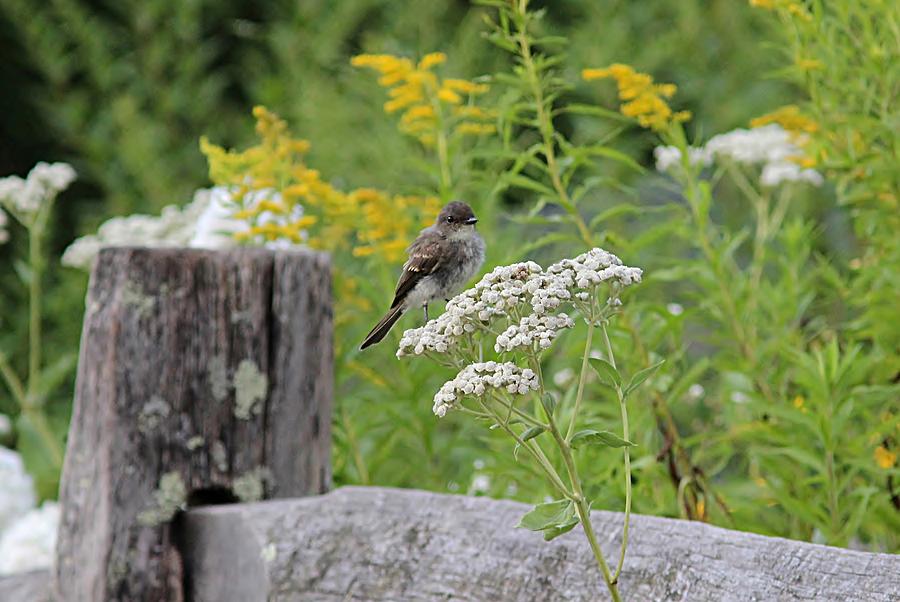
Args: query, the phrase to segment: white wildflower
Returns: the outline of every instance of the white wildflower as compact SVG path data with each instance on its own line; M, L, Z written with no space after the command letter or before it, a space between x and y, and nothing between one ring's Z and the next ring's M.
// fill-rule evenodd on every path
M568 367L555 372L553 376L553 383L558 387L563 388L573 381L575 376L575 372L572 368Z
M707 143L704 148L715 157L728 157L739 163L750 164L761 164L786 160L790 157L801 155L801 150L795 144L790 133L777 124L770 124L762 127L750 129L738 129L712 137Z
M433 412L440 417L446 416L447 411L453 408L462 397L468 396L479 397L484 395L489 388L503 389L512 394L524 394L537 389L539 385L536 373L532 370L527 368L523 369L510 362L501 362L490 361L475 363L467 366L453 379L445 383L434 396Z
M568 288L588 289L602 282L610 281L624 287L641 281L642 269L622 265L621 261L618 257L599 248L595 248L572 259L565 259L548 267L547 272L557 278L556 285L564 285Z
M792 161L803 154L801 146L806 138L788 132L777 124L770 124L762 127L751 129L738 129L711 138L704 148L713 157L728 157L739 163L762 166L761 183L765 186L774 187L785 181L803 181L819 187L824 180L817 171L810 169L802 169Z
M6 527L35 506L36 502L34 485L32 479L25 470L21 457L14 451L0 445L0 489L0 534Z
M5 212L0 207L0 244L6 243L9 239L9 234L7 229L8 222L8 218Z
M192 235L187 245L194 248L219 249L235 246L234 234L248 229L248 223L232 218L235 210L231 196L227 188L222 186L209 189L200 189L195 194L191 205L199 205L200 212L192 229Z
M527 296L531 294L525 285L539 276L542 268L534 262L526 262L496 268L480 280L474 287L463 292L449 301L443 314L422 327L405 331L402 337L397 354L398 358L408 354L421 355L427 351L445 353L465 334L475 332L481 324L489 321L494 317L507 315L508 310L518 305Z
M469 495L473 495L479 493L486 493L490 490L491 480L488 475L480 473L474 473L471 484L467 493Z
M749 165L758 165L762 167L760 180L763 186L773 187L787 181L805 182L818 187L824 182L820 173L811 169L803 169L793 161L803 155L802 146L805 142L806 137L786 131L779 124L769 124L762 127L750 129L739 128L713 137L702 147L691 147L689 150L691 162L695 164L709 165L713 160L726 157L738 163ZM673 146L659 146L654 151L657 171L665 172L677 168L681 162L681 154L679 149Z
M683 306L677 303L669 303L666 307L668 313L674 316L679 316L683 314L684 310Z
M771 187L775 187L779 185L783 182L795 181L800 182L806 182L814 186L821 186L824 181L824 179L820 173L812 169L804 169L795 163L788 161L766 163L761 174L760 181L764 186Z
M48 569L52 567L54 560L58 527L60 515L59 505L54 502L46 502L38 509L34 509L17 520L3 532L0 538L0 575L29 571L39 569Z
M184 247L215 249L237 246L234 234L249 229L248 222L230 217L236 209L228 189L224 187L197 190L191 202L183 207L172 205L164 207L159 216L136 214L124 217L115 217L103 223L96 234L79 238L68 247L63 255L62 264L87 270L102 247L111 246ZM303 207L297 204L289 215L276 215L270 212L262 212L259 217L259 223L285 224L294 222L303 216ZM280 196L275 190L268 189L250 192L245 199L245 204L251 207L264 200L280 202ZM294 247L293 243L282 241L266 242L258 241L270 248Z
M745 393L740 391L731 392L730 399L733 403L739 404L743 404L749 402L750 400L749 396Z
M689 387L687 392L688 398L692 400L696 400L700 398L704 395L705 389L702 385L698 383L694 383Z
M498 352L532 348L536 345L539 350L547 349L551 346L553 341L563 329L574 327L574 322L566 313L560 313L556 315L544 315L534 314L524 317L516 324L511 325L497 337L494 349Z
M565 314L551 315L557 308L572 301L573 297L587 302L595 285L608 281L619 288L641 281L641 269L622 265L620 259L598 247L573 259L565 259L544 271L533 261L498 267L485 276L472 288L458 295L449 301L443 314L422 327L404 331L396 356L419 355L428 352L445 353L456 345L462 336L482 330L485 324L498 317L508 317L512 308L518 308L518 315L523 315L530 304L531 316L510 327L498 339L495 350L508 350L535 342L542 348L547 348L559 329L573 325ZM611 303L619 304L616 295ZM544 320L538 318L546 315L551 316Z
M676 146L659 146L654 149L654 155L656 162L656 169L662 173L681 166L681 152ZM710 151L703 147L689 147L689 155L691 163L695 165L699 164L706 166L710 164L712 160L712 156Z
M74 169L66 163L56 163L50 164L40 161L29 173L25 180L15 175L0 179L0 204L4 205L16 216L20 219L27 219L41 209L44 204L52 201L59 193L67 188L76 177Z

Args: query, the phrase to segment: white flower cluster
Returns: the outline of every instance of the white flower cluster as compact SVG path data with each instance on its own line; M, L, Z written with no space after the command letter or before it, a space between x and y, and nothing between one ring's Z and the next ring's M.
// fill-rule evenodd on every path
M53 502L45 502L40 508L32 510L20 518L0 535L0 575L48 568L53 565L60 514L59 504Z
M465 333L475 332L478 323L489 322L494 316L507 316L507 311L522 302L526 295L531 294L528 285L541 275L541 267L533 262L523 262L505 266L500 266L484 276L474 287L463 292L449 301L443 314L420 328L406 330L402 336L397 354L398 358L410 354L420 355L428 351L444 353Z
M550 347L553 341L563 329L574 327L574 322L566 313L560 313L556 315L543 315L533 314L522 318L518 324L511 325L498 336L494 347L496 352L509 351L516 349L529 349L535 344L541 349L546 349Z
M76 177L74 169L66 163L56 163L50 164L43 162L38 162L25 179L17 176L11 176L0 179L0 205L5 205L18 219L25 219L39 211L43 204L52 201L59 193L67 188Z
M728 157L739 163L755 165L762 165L761 183L768 187L774 187L786 181L803 181L819 187L824 181L820 173L814 170L802 168L791 159L802 155L802 150L797 143L802 141L775 123L757 128L749 129L737 129L727 133L714 136L702 147L690 149L690 159L693 164L709 165L718 157ZM657 171L668 171L678 166L681 161L680 150L671 146L659 146L654 151Z
M557 279L557 286L574 287L583 291L592 287L602 282L611 281L623 287L640 282L642 275L642 269L633 267L624 266L618 257L599 248L595 248L572 259L565 259L549 267L546 272Z
M14 451L0 445L0 575L42 568L50 568L53 562L59 516L57 503L47 502L39 509L35 509L36 497L32 479L25 470L21 457Z
M490 388L501 388L512 394L525 394L531 391L538 389L539 385L536 373L530 369L523 369L510 362L501 363L490 361L481 363L475 363L465 367L455 378L445 383L435 395L433 409L435 415L442 417L455 406L457 401L464 396L482 396Z
M595 248L573 259L565 259L551 266L544 272L536 262L526 262L498 267L484 277L472 288L451 299L442 315L420 328L405 330L396 356L420 355L426 352L446 353L464 333L472 333L496 316L508 316L510 309L529 303L534 320L520 322L519 327L511 326L497 341L497 349L517 347L530 336L545 341L540 348L548 347L554 336L545 336L551 331L556 332L561 329L558 316L542 321L538 318L549 314L574 297L586 301L593 287L604 282L611 282L622 287L641 281L642 270L624 265L618 257L599 248ZM539 325L550 330L535 330Z
M14 451L0 446L0 489L0 533L22 515L34 507L36 502L34 486L32 479L25 470L21 457Z
M232 218L234 207L229 190L225 187L197 190L192 202L183 207L172 205L163 208L160 217L137 214L124 217L115 217L103 223L96 234L77 239L66 250L62 258L62 264L87 270L101 248L108 246L186 247L210 249L228 248L236 245L233 234L249 229L246 222ZM285 216L264 212L259 216L260 223L286 223L295 221L302 217L302 207L296 205L291 215ZM251 192L246 200L249 206L267 199L278 200L278 192L263 190ZM265 246L291 246L282 240Z

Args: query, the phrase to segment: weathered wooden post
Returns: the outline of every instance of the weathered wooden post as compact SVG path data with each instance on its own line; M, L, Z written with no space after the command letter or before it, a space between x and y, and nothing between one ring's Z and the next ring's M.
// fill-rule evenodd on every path
M184 569L171 520L191 502L242 501L299 496L326 492L330 479L330 420L332 389L332 331L330 270L327 255L310 252L274 252L255 248L221 252L179 249L114 248L102 251L94 268L87 297L74 409L60 494L63 509L57 554L55 595L62 600L183 600Z

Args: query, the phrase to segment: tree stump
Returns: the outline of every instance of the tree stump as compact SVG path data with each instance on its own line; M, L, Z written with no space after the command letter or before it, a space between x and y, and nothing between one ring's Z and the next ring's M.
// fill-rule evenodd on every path
M171 523L179 511L191 505L301 496L326 492L330 482L330 422L332 390L332 314L329 261L326 254L245 249L222 252L179 249L114 248L102 250L94 267L87 297L73 414L59 497L63 508L57 553L55 594L62 600L183 600L184 567Z

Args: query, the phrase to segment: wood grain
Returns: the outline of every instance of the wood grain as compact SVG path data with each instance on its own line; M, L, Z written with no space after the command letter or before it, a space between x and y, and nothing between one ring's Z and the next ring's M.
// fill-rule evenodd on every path
M73 414L61 486L62 513L56 571L56 593L62 600L182 600L183 566L171 522L186 505L316 494L326 491L330 482L330 426L332 367L330 267L326 256L316 253L245 249L223 252L176 249L115 248L102 251L94 267L87 297Z
M540 534L513 527L529 507L519 503L415 491L374 488L343 488L323 496L195 509L186 514L185 529L192 544L185 555L192 574L190 586L194 601L411 601L451 600L568 602L609 599L585 538L578 529L547 543ZM841 601L887 602L900 600L900 556L859 552L729 530L697 522L637 515L632 517L629 549L619 585L624 600L635 602L671 601ZM623 515L596 511L591 515L607 559L617 555ZM226 576L239 573L237 581Z

